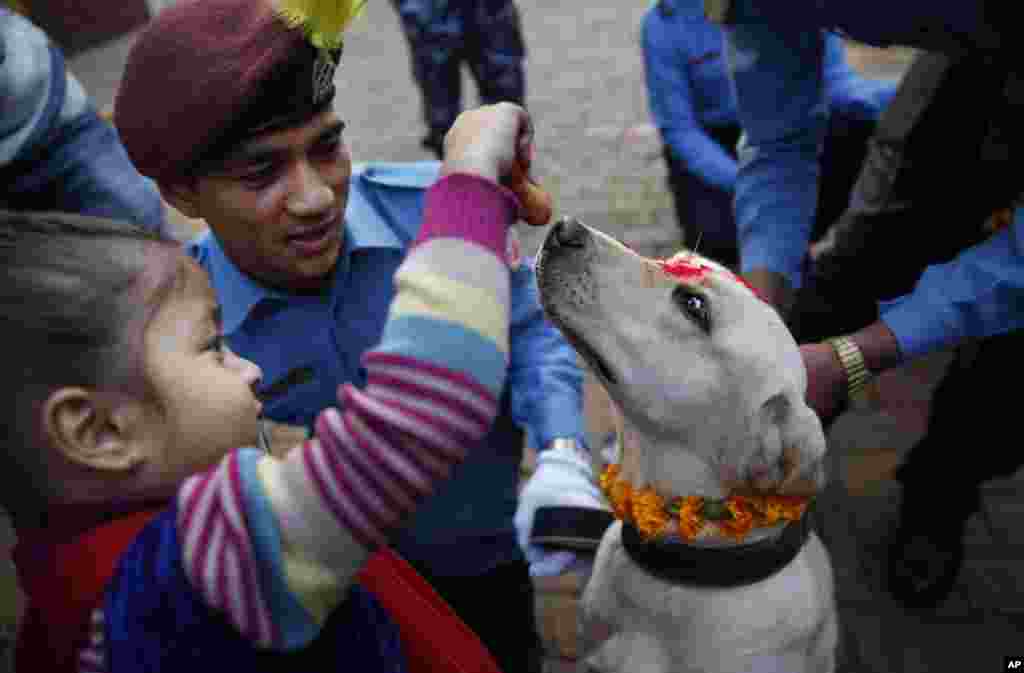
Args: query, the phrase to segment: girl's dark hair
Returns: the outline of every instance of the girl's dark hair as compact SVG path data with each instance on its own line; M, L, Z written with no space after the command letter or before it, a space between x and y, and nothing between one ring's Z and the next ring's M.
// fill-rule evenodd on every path
M38 476L39 460L17 460L25 451L40 452L44 447L32 446L39 439L38 424L25 421L38 416L40 405L54 388L71 385L94 388L127 386L141 374L141 344L133 345L128 327L138 322L143 299L137 290L148 244L160 243L178 244L126 222L59 213L25 213L0 210L0 332L3 336L0 351L0 408L8 416L0 421L0 469L23 472L24 477Z

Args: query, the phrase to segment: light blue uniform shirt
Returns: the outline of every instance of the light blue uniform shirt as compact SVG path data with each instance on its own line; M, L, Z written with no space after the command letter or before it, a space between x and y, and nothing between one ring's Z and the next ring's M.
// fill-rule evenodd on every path
M354 168L345 218L345 242L331 281L323 295L304 296L270 289L245 276L227 257L215 236L206 231L188 245L189 252L209 272L214 289L222 305L224 334L231 349L262 367L265 384L271 384L296 368L306 368L313 376L265 406L268 417L281 422L309 426L324 407L337 405L336 387L345 382L365 385L366 373L361 364L362 353L378 343L394 293L393 277L421 223L424 191L437 178L438 162L368 164ZM526 264L511 274L510 368L500 416L488 437L417 512L410 526L394 544L407 559L424 563L437 575L477 575L504 561L521 558L513 526L522 449L521 427L527 431L531 445L540 448L557 436L586 440L582 408L582 376L573 350L544 316L539 302L532 265Z
M671 154L703 182L720 190L733 192L737 173L737 162L709 136L706 128L740 124L736 100L726 64L725 38L721 27L708 21L704 16L702 0L659 0L648 9L642 20L641 32L648 100L651 116ZM840 37L832 35L826 38L825 55L825 89L835 110L851 120L875 120L891 99L897 85L892 81L862 77L848 65Z
M742 243L743 270L763 267L783 274L798 288L816 201L818 174L817 152L825 132L829 98L823 88L826 33L820 30L787 30L758 21L727 27L729 62L737 94L739 114L748 142L741 152L736 191L736 215ZM1024 327L1024 267L1021 214L1018 210L1011 228L964 252L949 263L928 268L912 293L881 306L882 319L896 336L904 356L914 357L954 344L967 337L983 337ZM885 43L883 37L872 35L875 42ZM744 1L736 4L742 8L752 4ZM875 19L878 26L889 24Z

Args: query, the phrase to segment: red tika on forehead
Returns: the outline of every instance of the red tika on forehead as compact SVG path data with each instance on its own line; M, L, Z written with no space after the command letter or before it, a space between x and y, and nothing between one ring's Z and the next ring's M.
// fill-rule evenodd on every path
M698 279L702 277L712 269L710 267L683 255L677 255L666 260L654 260L665 272L676 277L684 280L691 279Z
M698 280L711 272L719 269L700 262L695 256L683 252L668 259L662 260L653 260L665 272L682 280ZM751 292L761 300L766 301L759 291L739 275L725 271L732 279L748 288Z

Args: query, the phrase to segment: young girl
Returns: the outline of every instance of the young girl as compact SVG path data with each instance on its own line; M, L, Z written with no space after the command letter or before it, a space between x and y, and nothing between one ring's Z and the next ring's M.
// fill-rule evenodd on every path
M63 215L0 214L0 322L5 333L4 371L7 377L0 498L20 535L15 560L29 603L17 650L19 670L81 671L318 670L401 671L405 664L394 626L373 596L353 582L370 555L483 435L493 420L506 368L508 333L508 272L504 254L506 230L516 215L516 198L494 182L515 164L529 122L521 108L505 103L464 114L449 134L449 160L429 195L420 236L396 276L397 292L382 343L364 357L370 380L364 390L341 387L338 406L319 415L315 437L279 460L252 448L257 442L259 369L225 349L220 339L218 306L204 272L174 244L115 222ZM424 328L443 339L416 338Z

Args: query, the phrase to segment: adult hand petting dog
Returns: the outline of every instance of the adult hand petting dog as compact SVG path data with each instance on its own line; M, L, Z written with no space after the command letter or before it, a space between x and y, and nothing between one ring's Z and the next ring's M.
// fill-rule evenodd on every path
M846 398L846 375L831 346L825 342L800 345L800 349L802 358L807 369L808 383L806 398L808 404L819 416L825 425L841 411Z
M848 386L847 375L833 348L826 342L805 344L800 347L801 355L807 370L808 384L806 396L807 403L816 411L824 424L828 424L844 407L848 400ZM885 323L878 321L848 336L861 351L867 370L873 375L900 364L903 359L896 337Z

